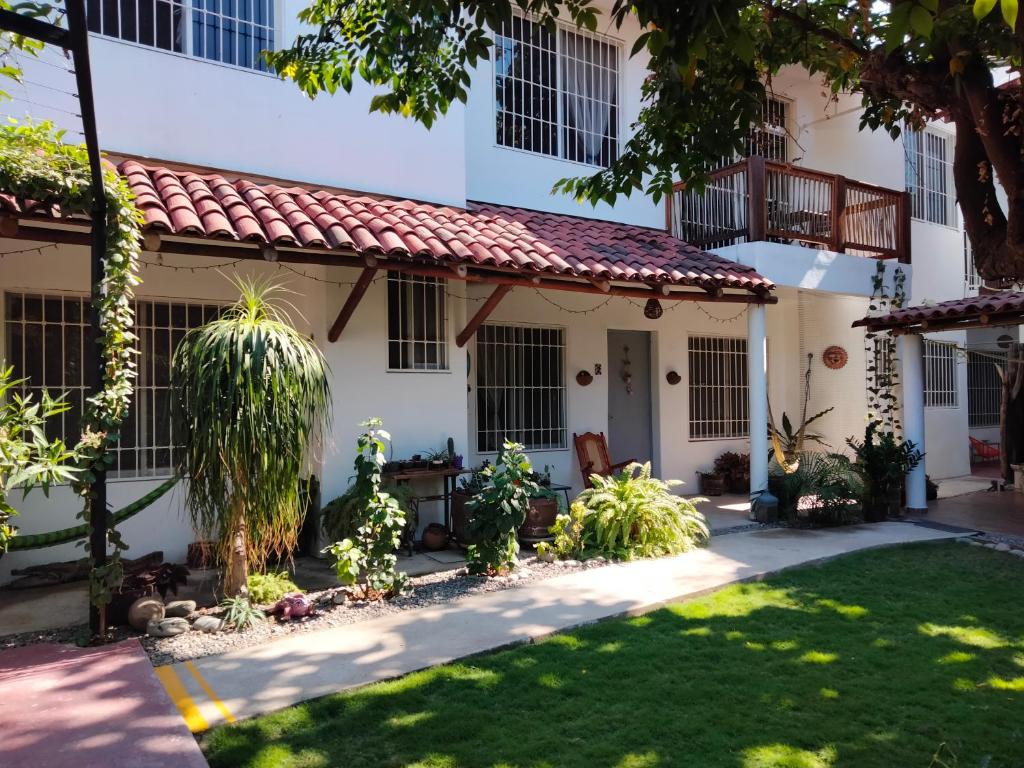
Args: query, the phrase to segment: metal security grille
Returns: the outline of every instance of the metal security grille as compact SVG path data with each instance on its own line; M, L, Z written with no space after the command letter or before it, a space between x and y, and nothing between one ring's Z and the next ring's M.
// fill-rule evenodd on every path
M609 39L560 27L553 32L521 16L513 16L500 26L495 35L495 105L497 144L606 168L618 156L620 46Z
M88 300L70 295L42 295L10 292L5 294L6 361L15 368L15 377L28 379L22 391L33 394L36 400L45 388L54 396L64 392L71 409L52 420L47 429L49 434L73 445L78 440L86 387L83 363L88 321ZM221 310L218 306L142 300L135 302L136 332L139 337L138 373L131 407L122 426L120 442L114 451L115 461L110 473L113 478L168 476L171 471L171 452L175 446L170 415L170 363L174 351L187 331L215 318Z
M751 127L746 149L746 156L760 156L766 159L785 163L788 162L788 102L780 99L768 97L765 102L762 112L762 123Z
M388 276L388 366L390 370L448 370L448 340L446 294L446 280L408 275L391 271Z
M1002 399L1002 383L997 370L997 365L1005 368L1008 353L1001 351L988 351L968 350L967 355L969 427L976 428L998 426L1000 422L1000 411Z
M689 437L691 441L700 440L748 437L749 432L747 361L747 340L743 338L713 337L691 337L688 345L689 370Z
M274 0L88 0L87 5L89 31L140 44L261 71L269 70L259 54L263 50L275 50Z
M905 152L905 172L906 188L911 198L911 213L914 218L945 225L951 225L953 221L952 168L952 145L951 138L928 130L921 131L908 129L903 132Z
M485 453L498 451L506 439L522 443L528 449L558 449L567 447L566 387L565 380L565 329L557 328L511 325L482 325L476 336L477 451Z
M963 247L964 269L965 292L968 296L976 294L982 285L982 280L976 268L971 242L966 232L964 232L963 237L964 249Z
M953 344L924 340L924 407L941 408L959 408L957 378L957 349Z

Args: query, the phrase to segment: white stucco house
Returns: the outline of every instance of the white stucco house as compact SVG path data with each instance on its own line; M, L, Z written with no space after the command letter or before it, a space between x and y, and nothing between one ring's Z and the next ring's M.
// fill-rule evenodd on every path
M837 451L863 430L866 409L864 334L850 324L865 315L878 262L888 282L901 269L912 301L961 297L969 283L950 170L955 135L942 123L900 140L857 130L859 99L827 100L806 72L785 71L775 80L765 128L752 132L751 157L731 166L699 199L680 189L666 207L640 195L592 208L549 192L559 178L591 173L620 152L638 112L645 60L627 56L640 29L629 25L594 36L565 26L552 35L519 17L499 31L494 56L475 71L467 104L454 106L430 131L410 121L368 113L370 87L357 81L352 94L312 100L263 70L254 51L292 39L301 30L282 0L257 0L214 15L193 0L176 0L156 16L119 3L90 3L91 50L101 145L135 189L148 231L137 306L142 352L137 396L108 485L115 509L157 486L170 472L169 359L176 341L234 295L222 272L272 273L288 281L301 316L296 323L322 347L332 371L333 428L316 466L326 501L348 487L358 422L372 415L384 418L396 458L441 448L450 436L469 466L492 457L503 436L524 442L536 466L549 465L554 480L581 487L572 434L604 431L613 457L651 460L657 474L690 482L724 450L752 452L753 485L764 483L767 463L766 426L765 392L776 414L799 412L806 361L813 354L812 410L835 406L819 429ZM88 265L85 227L34 211L8 210L18 229L0 244L0 354L37 388L64 389L80 405ZM935 478L969 473L969 365L939 347L925 350L927 471ZM77 128L76 103L66 60L47 49L2 109ZM121 527L134 552L161 549L180 559L191 539L179 488ZM16 522L28 533L70 526L77 505L64 487L47 498L29 495ZM11 553L0 562L0 581L26 563L75 557L80 551L69 545L39 552ZM828 347L844 351L843 364L820 364ZM75 436L75 408L54 429ZM424 508L421 525L437 517Z

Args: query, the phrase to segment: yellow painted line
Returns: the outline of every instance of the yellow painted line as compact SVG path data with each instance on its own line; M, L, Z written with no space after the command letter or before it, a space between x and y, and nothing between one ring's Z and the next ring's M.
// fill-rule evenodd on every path
M158 678L164 686L169 696L181 714L191 732L195 733L209 729L208 723L198 709L181 680L170 664L154 668Z
M235 722L235 718L223 702L221 701L207 681L201 674L192 661L186 661L185 665L200 686L219 711L226 722L231 723Z

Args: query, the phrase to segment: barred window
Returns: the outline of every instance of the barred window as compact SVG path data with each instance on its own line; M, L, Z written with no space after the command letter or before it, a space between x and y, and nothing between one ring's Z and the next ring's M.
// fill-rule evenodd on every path
M924 340L924 407L941 408L959 408L957 379L958 367L957 350L954 344Z
M442 279L409 275L391 271L388 275L388 366L390 370L405 371L448 371L448 336L446 296L446 281Z
M1002 396L1002 383L996 365L1006 368L1007 353L1003 351L968 350L967 355L969 428L995 427L999 425Z
M929 130L906 129L904 134L906 188L911 198L911 210L913 218L944 225L952 225L954 220L952 182L952 137Z
M966 231L963 235L964 249L963 248L964 268L965 295L976 295L983 283L975 264L972 245Z
M688 349L689 369L689 437L690 441L749 437L747 358L747 340L743 338L713 337L698 337L690 336Z
M6 360L14 369L15 377L27 379L21 391L37 400L45 388L53 398L64 392L70 407L65 413L55 416L47 426L48 435L74 445L78 441L87 386L84 355L89 321L89 299L71 295L44 295L7 292L5 296ZM115 461L109 474L113 478L169 476L172 469L172 451L177 445L172 431L170 383L171 357L186 332L216 318L221 310L219 306L138 299L134 304L136 312L136 333L139 338L138 374L130 408L122 425L120 442L114 450Z
M620 46L610 39L559 26L553 32L526 18L513 16L502 24L495 34L495 80L496 136L498 144L591 165L607 167L618 157L618 150Z
M762 120L760 124L751 127L746 149L746 156L759 156L765 159L784 163L788 162L788 114L789 102L777 98L767 97L762 112Z
M87 0L88 28L92 32L152 47L266 72L268 68L260 55L261 51L275 49L274 0Z
M511 325L482 325L476 335L477 450L482 453L497 452L506 440L522 443L528 449L561 449L567 446L566 388L565 379L565 329L557 328Z

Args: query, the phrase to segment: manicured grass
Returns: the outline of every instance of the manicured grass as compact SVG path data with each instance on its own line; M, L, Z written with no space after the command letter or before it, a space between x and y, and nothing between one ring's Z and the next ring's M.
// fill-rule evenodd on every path
M211 731L202 741L211 766L280 766L587 767L646 768L655 766L824 768L837 765L860 768L999 767L1024 766L1024 560L951 542L853 554L822 566L790 571L761 583L737 586L639 618L601 623L539 643L438 668L300 705L268 716Z

